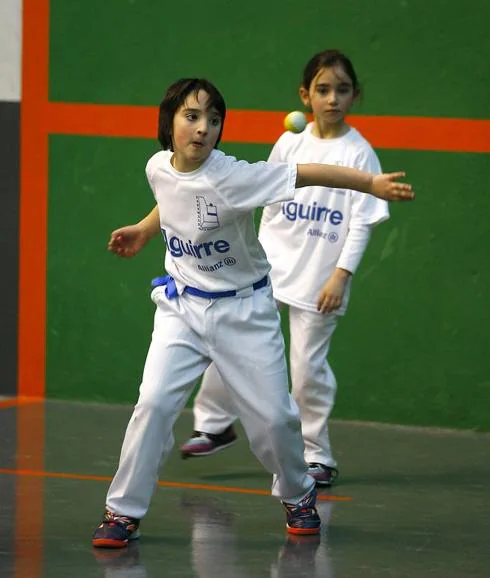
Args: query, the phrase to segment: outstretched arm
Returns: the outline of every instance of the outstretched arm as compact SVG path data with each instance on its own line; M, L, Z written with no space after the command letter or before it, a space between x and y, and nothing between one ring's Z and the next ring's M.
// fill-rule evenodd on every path
M112 232L108 245L108 250L121 257L130 258L136 255L146 244L146 243L160 231L160 223L158 207L157 204L149 214L138 223L120 228Z
M415 196L410 185L396 181L405 176L404 172L373 174L353 168L322 164L297 164L296 188L308 186L322 186L336 188L345 188L360 191L388 201L404 201L413 200Z

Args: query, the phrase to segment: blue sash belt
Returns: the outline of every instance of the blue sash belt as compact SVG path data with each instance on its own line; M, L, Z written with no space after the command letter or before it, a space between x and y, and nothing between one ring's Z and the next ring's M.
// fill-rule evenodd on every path
M204 291L194 287L186 286L185 285L184 292L194 296L210 299L229 297L233 297L237 295L238 291L234 290L213 292ZM177 289L174 278L169 275L157 277L152 280L151 285L154 288L160 286L165 286L165 293L167 298L170 299L176 298L178 295ZM266 276L252 285L254 291L266 286L268 282L268 277Z

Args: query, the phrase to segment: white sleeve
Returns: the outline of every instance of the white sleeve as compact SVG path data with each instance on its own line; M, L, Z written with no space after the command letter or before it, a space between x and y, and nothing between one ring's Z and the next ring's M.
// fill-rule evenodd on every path
M148 183L154 196L156 199L155 192L152 181L152 174L153 176L152 168L150 164L151 159L149 160L145 168L145 171Z
M283 147L281 145L283 139L281 136L276 142L273 147L270 153L268 158L268 162L287 162L286 156L283 151ZM278 210L278 206L271 205L264 208L261 218L259 228L260 233L261 228L266 226L269 221L274 217Z
M362 225L360 224L350 227L344 244L337 262L336 267L344 269L348 271L353 275L356 271L367 247L371 235L372 227L371 225Z
M221 166L220 173L213 184L218 193L229 206L237 211L248 211L284 200L291 200L294 196L297 174L297 165L293 163L271 163L264 161L249 163L245 161L238 161L228 156L226 164Z
M384 201L367 194L352 190L351 195L352 206L349 227L355 227L359 225L375 225L389 219L388 203ZM382 172L379 160L373 149L369 147L362 150L355 162L355 168L375 174L379 174Z
M159 151L152 156L148 161L145 168L145 171L147 179L154 196L155 196L155 191L153 183L153 178L154 174L157 169L160 162L162 162L162 151Z

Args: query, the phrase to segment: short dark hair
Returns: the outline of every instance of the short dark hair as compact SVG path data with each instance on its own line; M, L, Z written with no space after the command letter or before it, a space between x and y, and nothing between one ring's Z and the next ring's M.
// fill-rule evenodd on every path
M303 72L302 86L307 90L309 90L311 83L320 70L326 67L330 67L339 64L342 66L345 72L350 78L352 82L355 94L360 92L360 87L357 76L352 63L346 55L337 49L330 49L318 53L313 56L306 65Z
M204 79L192 78L183 78L169 86L159 108L158 139L163 149L173 151L172 133L174 116L179 107L183 105L188 95L192 93L197 97L199 91L204 90L209 96L209 108L213 107L217 110L221 118L221 129L215 147L216 148L221 139L226 115L226 106L223 97L217 88L210 82Z

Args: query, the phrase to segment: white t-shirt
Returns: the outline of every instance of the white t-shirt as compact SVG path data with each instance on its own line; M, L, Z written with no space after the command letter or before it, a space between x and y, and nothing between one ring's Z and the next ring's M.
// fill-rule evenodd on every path
M270 267L262 247L258 241L253 220L253 212L257 207L292 199L294 195L297 170L295 163L270 163L263 161L251 164L225 155L222 151L213 150L207 160L196 171L181 173L174 169L170 162L173 152L161 151L152 156L146 165L146 174L158 205L162 232L167 246L165 262L165 270L176 279L177 288L180 294L186 285L209 291L224 291L248 287L268 274Z
M389 218L388 204L370 195L346 189L335 189L315 186L298 189L294 199L267 207L263 211L259 237L272 267L270 274L275 298L280 301L305 310L317 311L317 301L322 287L335 269L350 227L362 225L372 226ZM320 139L312 135L312 122L301 134L284 133L275 144L269 158L271 162L323 163L357 168L373 173L381 173L380 163L373 149L357 130L352 128L342 137L331 139ZM348 280L342 305L335 313L344 314L349 299L351 279Z

